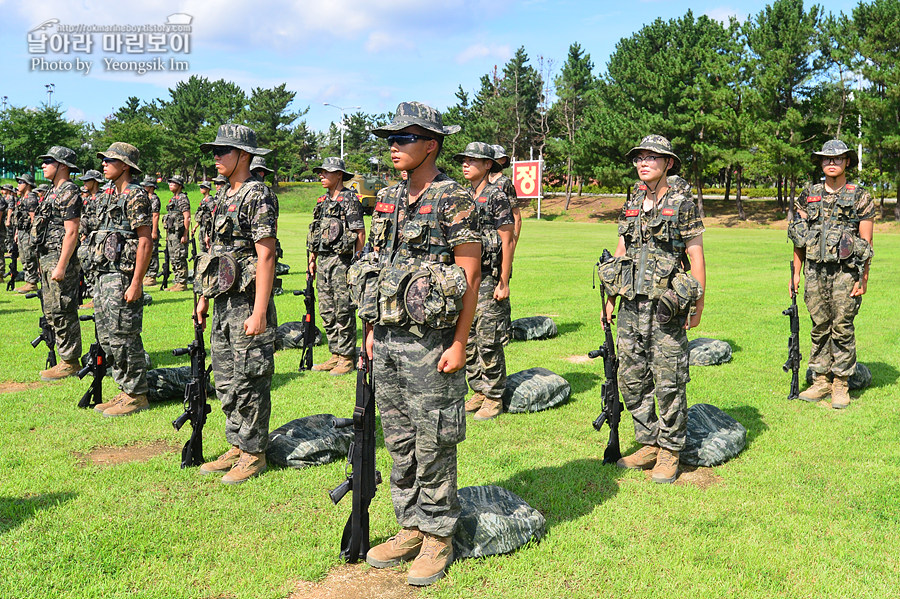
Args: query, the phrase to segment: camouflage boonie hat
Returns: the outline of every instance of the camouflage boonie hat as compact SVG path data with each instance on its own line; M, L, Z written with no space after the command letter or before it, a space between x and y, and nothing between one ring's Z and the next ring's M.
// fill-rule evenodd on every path
M667 174L671 175L675 174L680 170L681 164L680 158L672 151L672 147L670 141L664 137L659 135L648 135L642 139L641 143L637 146L632 148L625 156L626 160L630 162L636 154L642 150L652 151L665 156L674 158L674 164L672 168L668 170Z
M199 187L200 189L207 188L205 189L211 190L212 186L210 182L205 180L200 182Z
M491 146L494 150L495 156L496 161L499 167L495 172L498 172L510 164L510 158L502 145L496 144Z
M35 182L33 174L29 173L24 174L16 177L16 183L24 183L32 187L35 187Z
M140 154L138 149L133 145L123 142L113 142L106 152L98 152L97 157L101 158L116 159L121 161L127 165L133 170L140 173L141 169L137 165Z
M169 183L173 183L179 185L183 187L184 185L184 178L179 175L174 175L166 180Z
M220 174L213 179L213 183L217 184L218 185L223 185L228 183L227 179L224 175Z
M256 132L252 129L246 126L237 124L226 124L219 127L214 141L201 144L200 149L204 152L210 151L215 147L231 147L243 150L253 155L261 156L270 153L272 150L257 147L257 139Z
M322 165L312 169L314 173L318 173L322 171L333 172L342 172L344 181L348 180L355 176L355 174L346 170L345 162L341 159L337 157L325 157L323 161Z
M76 155L74 151L69 148L62 146L53 146L46 154L38 156L39 161L48 158L49 158L54 160L69 167L70 169L79 170L74 161L76 160Z
M40 194L47 192L50 188L51 187L47 184L41 184L36 187L34 190Z
M256 170L262 170L268 174L274 173L274 171L267 167L265 158L261 156L254 156L250 164L250 171L252 172Z
M399 104L391 123L371 130L371 133L378 137L385 138L391 134L411 126L417 125L429 131L442 136L455 134L462 128L458 125L444 126L440 112L424 104L417 102L404 102Z
M460 162L465 157L490 160L492 163L492 167L499 164L496 159L494 147L484 142L476 142L468 143L463 151L453 156L454 160Z
M845 142L837 139L833 139L824 143L821 152L811 152L812 161L819 164L824 157L848 156L849 160L848 168L854 168L858 163L858 155L853 149L849 148Z
M8 192L14 192L15 188L10 184L3 184L0 188L1 189Z
M141 187L151 187L157 190L158 185L154 177L148 176L147 175L141 183Z
M76 178L83 181L94 180L101 183L104 179L101 173L97 170L93 169L90 169L83 174Z

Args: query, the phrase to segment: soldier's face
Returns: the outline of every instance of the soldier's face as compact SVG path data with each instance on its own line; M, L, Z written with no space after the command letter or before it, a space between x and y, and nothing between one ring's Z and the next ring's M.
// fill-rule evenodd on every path
M650 182L658 180L665 175L669 166L670 158L660 155L651 151L643 150L636 156L637 160L635 166L639 179L644 182Z
M24 195L27 186L24 182L20 182L17 187L17 192L18 190L19 195Z
M465 157L462 162L462 172L467 181L472 182L480 181L489 171L491 162L484 159Z
M180 186L177 184L169 181L168 185L170 192L175 193L179 192L178 191Z
M840 156L836 157L824 157L822 160L822 167L824 174L828 177L834 178L838 177L844 173L848 164L848 159L844 156Z
M323 187L327 189L333 189L343 181L342 173L338 172L331 172L322 170L319 174L319 177Z
M122 161L115 159L103 159L103 171L105 178L115 182L122 174L125 170L126 166Z
M52 181L55 176L57 172L59 163L57 161L47 158L42 165L42 169L44 177Z
M414 169L421 165L429 153L437 150L438 145L436 140L430 139L420 139L410 143L404 144L394 143L390 145L391 160L395 168L399 170L409 170ZM418 126L412 126L400 130L397 134L414 134L432 137L434 134Z

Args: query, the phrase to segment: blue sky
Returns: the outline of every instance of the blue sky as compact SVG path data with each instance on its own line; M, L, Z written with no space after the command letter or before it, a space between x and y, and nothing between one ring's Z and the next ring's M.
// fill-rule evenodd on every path
M617 41L659 17L666 20L683 15L688 9L725 21L731 14L742 20L761 11L767 2L747 0L719 0L687 2L678 0L627 0L623 2L595 2L587 0L512 0L492 3L472 0L301 0L297 1L193 0L132 3L126 11L124 2L89 0L43 0L36 2L0 0L3 22L0 32L0 52L4 58L0 95L13 105L35 106L47 100L46 84L54 84L53 103L60 103L70 118L99 123L133 95L145 100L167 96L167 89L192 74L235 81L246 90L285 83L297 94L293 109L311 108L305 118L312 129L323 130L340 117L338 109L322 105L361 106L366 113L391 112L401 100L419 100L441 109L453 104L458 85L470 92L477 89L481 75L503 65L519 46L524 46L534 67L539 68L539 57L552 62L554 77L563 62L570 44L576 41L591 55L596 71L601 73ZM41 55L29 52L28 33L51 18L59 22L41 31L54 33L60 25L162 25L174 12L191 16L190 53L118 55L101 50L101 33L94 33L92 53L46 54L42 58L70 63L72 72L51 71L47 65L32 66ZM137 75L133 70L117 71L107 69L104 59L148 61L159 55L168 70ZM856 1L838 0L825 3L827 11L850 13ZM76 59L93 62L88 75L74 72ZM168 71L170 57L187 63L187 72Z

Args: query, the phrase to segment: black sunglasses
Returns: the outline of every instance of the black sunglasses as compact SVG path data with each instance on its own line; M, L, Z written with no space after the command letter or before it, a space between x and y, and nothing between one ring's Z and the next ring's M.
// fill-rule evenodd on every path
M121 160L113 158L105 157L101 159L103 163L111 163L121 162L119 161Z
M46 165L48 164L52 164L58 161L55 160L55 159L47 157L42 160L42 164Z
M217 146L212 149L212 153L214 157L219 157L224 156L232 152L235 148L231 147L227 147Z
M404 146L420 140L434 140L433 137L415 134L399 134L397 135L391 135L386 138L389 146L396 144L399 146Z

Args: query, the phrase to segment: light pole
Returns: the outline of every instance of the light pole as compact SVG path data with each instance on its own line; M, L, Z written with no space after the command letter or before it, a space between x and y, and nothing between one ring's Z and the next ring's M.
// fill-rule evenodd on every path
M8 96L4 95L3 97L2 95L2 110L5 111L6 109L7 104Z
M356 106L342 107L325 102L322 105L334 107L341 111L340 132L341 130L341 142L340 157L342 161L344 157L344 131L346 126L344 122L344 116L345 110L356 109L360 109L360 106Z
M47 88L48 98L47 105L50 106L52 101L52 94L55 88L55 84L51 83L45 85L46 90Z

